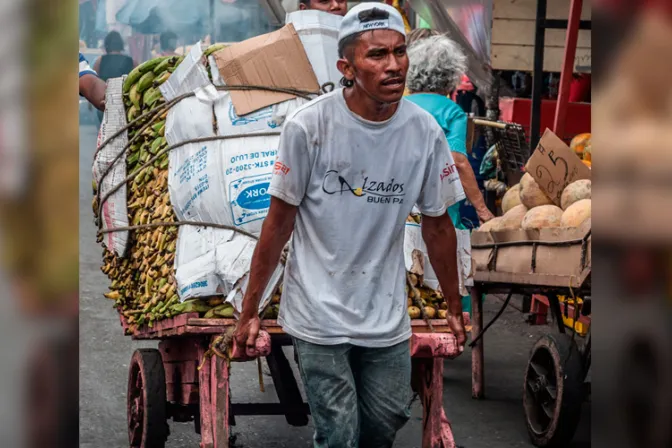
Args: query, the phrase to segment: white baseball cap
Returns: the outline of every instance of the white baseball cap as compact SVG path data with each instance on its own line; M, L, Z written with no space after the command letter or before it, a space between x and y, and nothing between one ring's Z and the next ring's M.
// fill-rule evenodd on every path
M378 29L388 29L399 32L405 37L406 33L403 19L399 12L393 7L385 3L371 2L364 2L349 10L343 19L340 25L338 39L339 43L345 38L358 33ZM382 10L387 13L387 18L374 19L368 18L366 12L374 9Z

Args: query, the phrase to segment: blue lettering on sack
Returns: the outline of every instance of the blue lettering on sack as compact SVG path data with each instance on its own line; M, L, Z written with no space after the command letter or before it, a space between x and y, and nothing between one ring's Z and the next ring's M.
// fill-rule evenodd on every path
M194 289L199 288L203 288L208 286L208 281L206 280L202 280L204 281L200 281L194 282L184 287L179 292L183 295L187 292Z
M270 205L270 196L268 193L269 181L251 186L241 191L236 200L237 203L240 207L253 210L259 210L268 208Z
M192 205L195 200L202 195L205 191L209 190L209 179L206 173L205 175L198 179L198 183L195 185L193 190L194 192L182 209L182 214L185 215Z
M237 115L234 108L233 103L232 102L229 107L229 118L233 126L242 126L258 122L263 120L272 118L272 107L268 107L241 117ZM266 124L272 129L273 129L279 126L274 120L268 120Z
M176 173L179 179L180 185L186 182L190 182L193 176L199 173L207 168L207 157L208 153L207 146L203 146L201 149L186 159L181 166L177 169Z
M232 220L236 226L241 226L254 221L264 219L270 206L270 197L268 190L272 177L272 172L259 175L239 178L233 181L229 184L229 192Z

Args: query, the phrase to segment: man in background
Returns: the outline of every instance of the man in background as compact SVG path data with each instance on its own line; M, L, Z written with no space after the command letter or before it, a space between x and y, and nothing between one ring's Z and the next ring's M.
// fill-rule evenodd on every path
M299 0L299 10L318 10L332 14L341 16L345 16L348 10L347 1L345 0Z
M176 55L177 41L178 39L176 34L170 31L166 31L160 35L160 50L161 52L159 56L171 56Z

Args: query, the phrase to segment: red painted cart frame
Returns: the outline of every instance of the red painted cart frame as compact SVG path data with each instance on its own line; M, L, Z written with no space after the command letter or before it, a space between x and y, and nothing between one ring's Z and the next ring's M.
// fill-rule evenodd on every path
M228 331L235 323L235 319L203 319L194 313L182 315L156 323L153 328L145 327L138 329L129 327L123 318L121 322L127 334L137 340L160 340L158 352L144 349L137 351L129 368L128 417L131 447L145 448L158 440L161 447L168 435L166 420L171 418L175 421L195 421L196 430L201 436L200 448L225 448L230 446L230 426L235 424L235 417L245 415L283 415L291 426L305 426L308 422L309 409L302 399L289 362L283 353L282 346L291 345L291 339L274 320L264 320L255 352L245 352L234 345L231 361L248 361L262 356L266 358L278 397L279 403L233 403L230 394L230 365L224 358L206 355L214 339ZM412 360L412 387L420 398L423 409L422 448L454 448L455 444L450 424L443 408L443 358L454 358L458 353L455 337L449 331L445 321L432 320L433 333L424 321L414 320L412 324L413 335L410 341ZM162 374L165 378L165 392L161 383ZM469 324L469 315L465 312L465 323ZM165 410L156 402L166 402ZM147 395L154 389L156 397Z

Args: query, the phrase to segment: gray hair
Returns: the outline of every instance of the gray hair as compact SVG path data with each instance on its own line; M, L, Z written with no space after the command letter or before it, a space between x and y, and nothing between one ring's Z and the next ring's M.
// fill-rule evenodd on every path
M408 48L408 55L410 62L407 78L407 87L412 92L430 92L443 93L452 91L457 87L467 67L467 57L460 47L453 41L444 35L428 37L417 41Z

